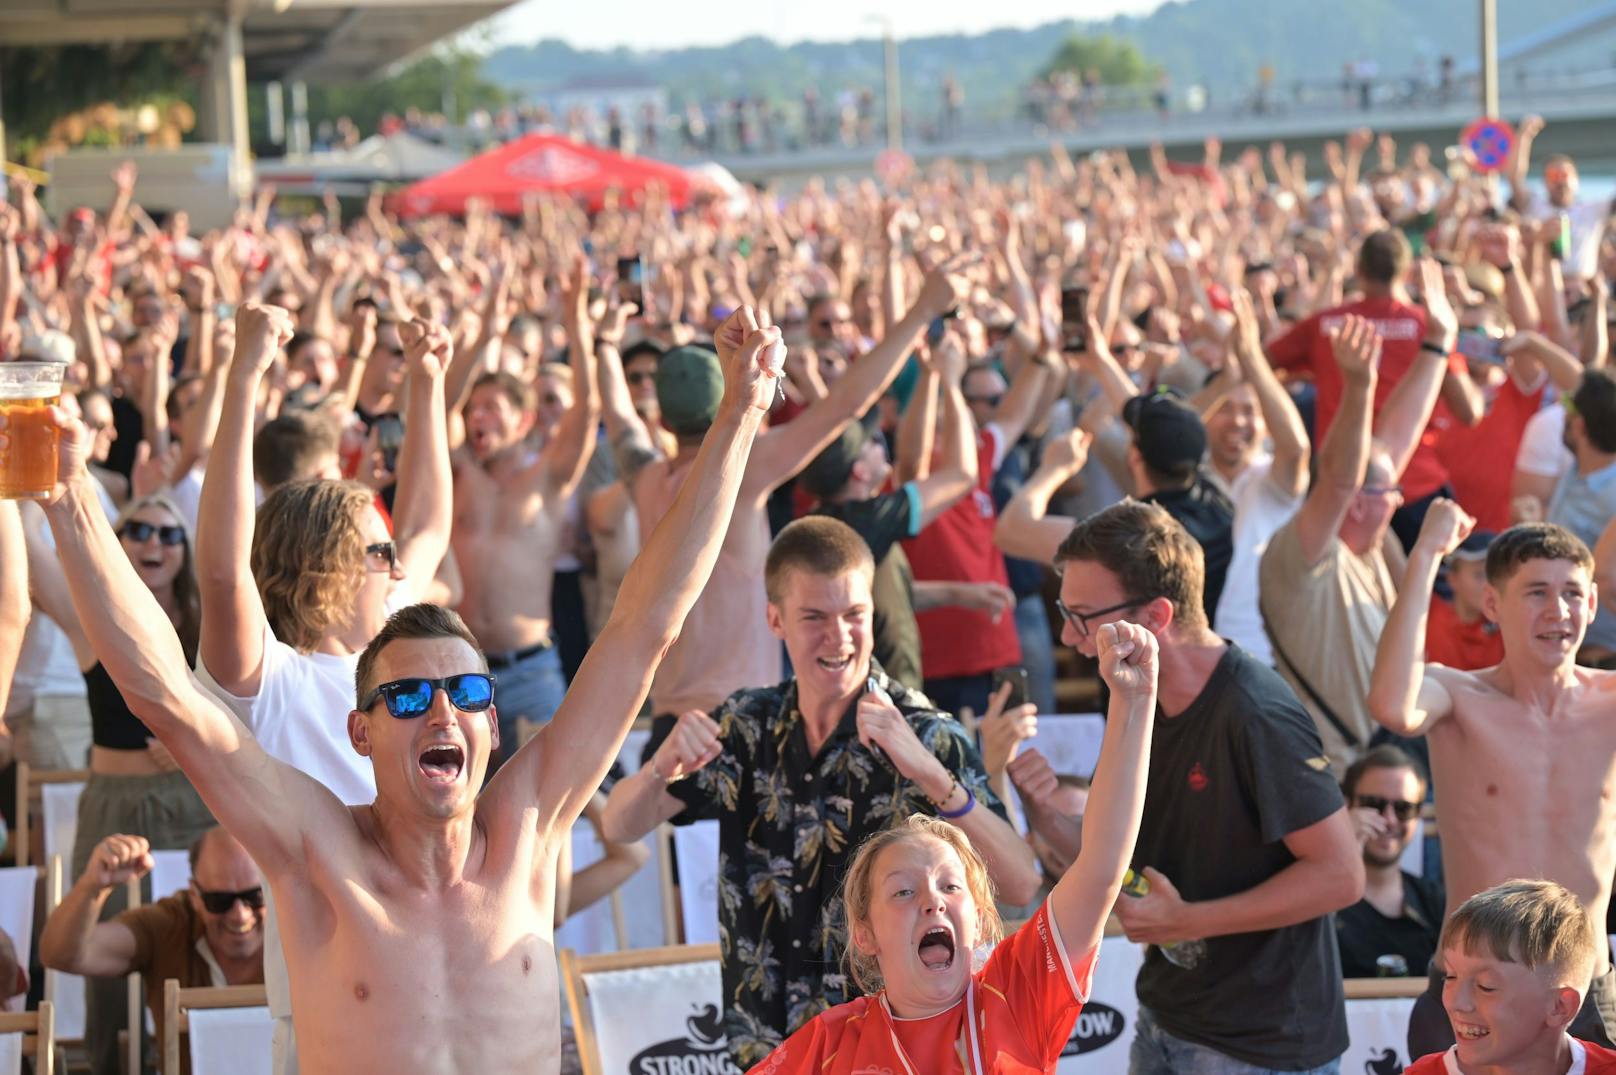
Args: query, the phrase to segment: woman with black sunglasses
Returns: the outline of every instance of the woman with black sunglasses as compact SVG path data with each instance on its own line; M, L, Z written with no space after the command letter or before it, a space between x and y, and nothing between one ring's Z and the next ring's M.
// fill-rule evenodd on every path
M92 732L88 780L80 799L71 867L74 880L83 872L96 845L106 837L120 832L145 837L154 850L184 849L216 822L189 781L129 707L96 657L74 612L63 572L53 549L30 541L31 589L40 607L60 625L72 643L85 680ZM130 503L114 526L125 554L174 625L190 662L195 660L201 618L190 536L180 509L165 497L155 494ZM100 1056L115 1069L118 1031L124 1027L124 984L117 979L86 979L87 1048L98 1071ZM124 909L127 900L121 887L108 900L101 917L110 918Z

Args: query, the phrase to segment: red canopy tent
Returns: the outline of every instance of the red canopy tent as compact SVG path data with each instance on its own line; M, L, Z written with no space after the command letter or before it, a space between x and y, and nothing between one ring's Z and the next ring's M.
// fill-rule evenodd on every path
M682 208L690 197L693 183L691 176L679 167L582 144L554 134L533 133L487 152L445 172L413 184L394 196L394 208L404 217L444 213L462 214L469 198L482 198L500 215L519 215L524 194L535 192L583 198L592 211L602 207L607 190L617 187L630 202L651 183L663 185L674 208Z

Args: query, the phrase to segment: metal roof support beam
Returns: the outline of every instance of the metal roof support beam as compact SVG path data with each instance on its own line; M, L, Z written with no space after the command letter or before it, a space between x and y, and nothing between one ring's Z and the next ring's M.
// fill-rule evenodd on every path
M235 174L235 190L249 191L249 136L245 70L241 15L232 13L218 23L202 89L202 109L198 120L203 140L230 145L231 149L231 166Z

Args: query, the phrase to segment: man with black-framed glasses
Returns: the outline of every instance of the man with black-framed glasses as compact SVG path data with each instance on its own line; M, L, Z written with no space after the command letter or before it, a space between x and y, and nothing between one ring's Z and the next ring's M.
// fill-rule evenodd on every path
M182 988L254 984L264 982L264 883L260 871L245 849L223 827L214 827L195 839L189 850L191 878L186 889L98 922L109 895L130 881L144 877L153 867L148 841L141 836L114 834L95 847L88 865L47 920L40 941L40 959L48 968L80 976L113 978L141 974L159 1041L163 1036L165 979L176 978Z
M1211 630L1202 606L1204 551L1188 531L1161 506L1126 499L1073 526L1052 557L1061 578L1062 641L1093 658L1096 630L1124 618L1154 633L1161 651L1158 714L1144 815L1132 865L1149 891L1120 899L1115 910L1130 939L1151 945L1137 983L1140 1013L1131 1053L1131 1075L1171 1075L1192 1070L1247 1075L1279 1070L1335 1075L1347 1043L1342 977L1329 913L1356 902L1362 894L1364 866L1312 720L1275 672ZM1048 767L1036 750L1024 750L1009 766L1033 830L1063 853L1076 854L1081 821L1059 814L1039 773Z

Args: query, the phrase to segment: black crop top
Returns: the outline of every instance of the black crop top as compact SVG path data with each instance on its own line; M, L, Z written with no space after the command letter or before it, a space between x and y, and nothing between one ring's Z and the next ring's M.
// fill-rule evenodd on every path
M145 750L150 733L146 726L130 711L123 697L101 663L97 662L91 669L83 673L92 725L92 741L95 746L118 750Z

